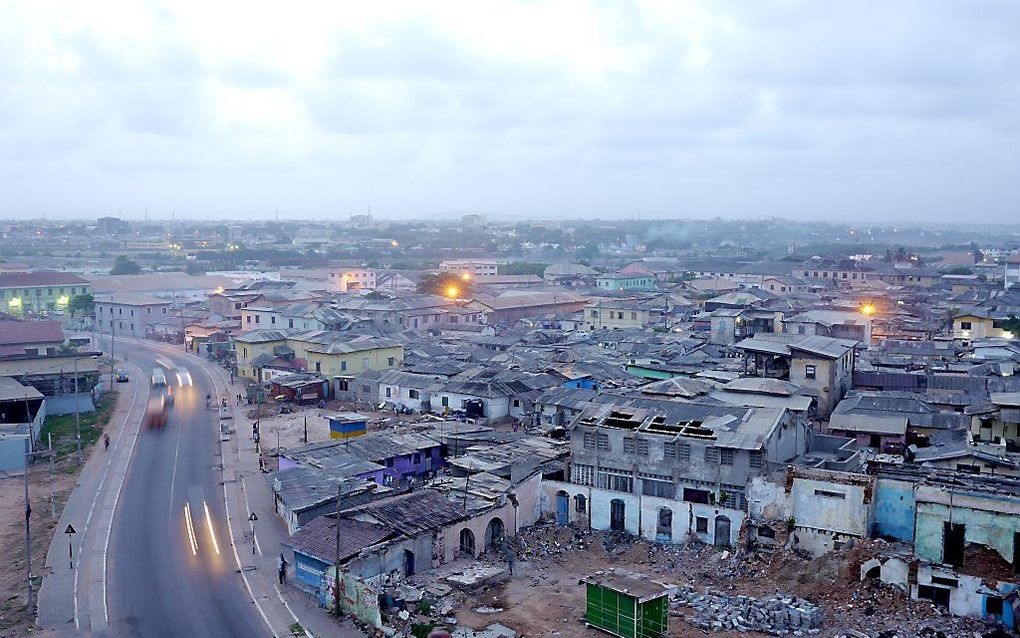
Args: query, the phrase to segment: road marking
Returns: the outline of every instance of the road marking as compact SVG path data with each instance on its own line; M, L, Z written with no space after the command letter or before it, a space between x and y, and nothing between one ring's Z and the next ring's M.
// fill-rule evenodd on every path
M283 595L278 585L274 585L279 598L296 623L300 625L300 620L292 610ZM308 629L301 625L305 635L309 638L315 638L313 634Z
M244 482L246 478L242 477L241 480L241 486L244 497L246 511L250 513L252 512L248 502L247 492L246 487ZM253 541L257 550L259 555L262 557L263 553L261 549L260 543L258 543L257 536L255 535L254 524L252 524Z
M128 460L124 470L124 474L116 491L112 508L111 515L102 554L102 590L103 602L104 624L109 627L108 592L107 568L109 543L117 512L117 508L130 465L133 460L133 453L138 437L138 433L141 423L140 417L137 422L139 427L135 429L128 452ZM127 420L118 437L118 441L123 437L128 421ZM136 408L133 401L132 411Z
M190 505L187 501L184 506L184 509L190 543L192 549L193 555L197 556L197 540L194 531L190 509Z
M81 531L81 537L78 545L79 556L83 556L83 550L86 540L86 536L95 508L100 496L111 466L113 454L108 454L102 476L98 485L84 525ZM140 395L137 385L133 384L132 390L134 394L117 437L114 447L115 453L119 445L131 416L137 404L137 400ZM78 599L78 583L82 565L79 560L79 569L75 570L73 582L74 618L76 629L80 629L80 623ZM105 551L104 553L104 576L105 580Z

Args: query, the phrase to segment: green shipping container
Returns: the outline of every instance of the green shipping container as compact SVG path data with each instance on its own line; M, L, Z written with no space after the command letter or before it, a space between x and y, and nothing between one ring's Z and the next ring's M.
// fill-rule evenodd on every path
M586 606L585 623L622 638L657 638L668 632L668 598L665 588L653 582L616 574L602 574L580 580L586 587Z

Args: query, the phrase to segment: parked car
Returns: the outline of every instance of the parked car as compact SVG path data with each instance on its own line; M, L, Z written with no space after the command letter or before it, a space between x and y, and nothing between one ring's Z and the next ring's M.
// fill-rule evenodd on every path
M115 374L115 378L117 382L129 382L129 375L127 370L123 369L118 369Z

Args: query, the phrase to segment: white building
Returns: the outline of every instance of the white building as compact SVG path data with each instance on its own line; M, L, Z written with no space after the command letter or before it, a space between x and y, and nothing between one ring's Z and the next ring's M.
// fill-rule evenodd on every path
M137 294L116 294L95 300L95 313L98 330L102 333L141 338L148 337L150 325L159 321L165 322L170 313L171 303L163 299Z
M1004 287L1008 289L1012 286L1020 283L1020 253L1015 253L1007 257L1005 262Z
M462 259L445 261L440 264L440 272L452 272L458 274L469 273L475 276L492 276L498 274L498 261L494 259Z
M333 272L329 274L331 287L333 291L342 293L360 290L372 290L376 289L377 281L377 275L375 271L367 269L352 268Z

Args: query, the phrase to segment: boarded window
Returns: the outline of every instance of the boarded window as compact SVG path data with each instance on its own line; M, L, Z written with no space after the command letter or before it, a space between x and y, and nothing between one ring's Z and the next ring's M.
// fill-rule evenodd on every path
M637 454L641 456L649 456L649 444L648 440L644 439L637 439L636 443L637 447Z
M595 449L596 443L596 438L595 433L591 432L585 432L583 436L583 445L585 449Z
M672 442L665 442L663 445L663 453L664 459L669 460L676 459L677 455L676 443Z
M608 434L604 433L597 433L597 449L599 450L606 451L610 450L610 447Z
M623 452L627 454L633 454L635 451L635 439L632 437L625 437L623 440Z
M762 469L764 466L764 455L762 451L758 450L750 452L749 464L751 468L756 469Z
M734 450L724 448L720 450L720 463L723 465L733 465L734 461Z
M691 456L691 445L684 443L677 443L677 457L680 462L685 463L689 463Z

